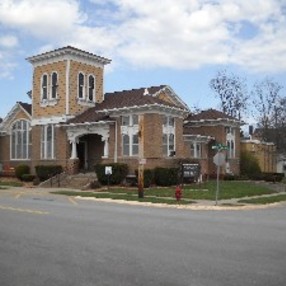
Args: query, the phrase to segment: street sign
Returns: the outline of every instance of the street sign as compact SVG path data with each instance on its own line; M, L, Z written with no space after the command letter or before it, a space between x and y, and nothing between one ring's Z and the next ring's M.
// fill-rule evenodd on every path
M217 144L212 146L212 149L215 150L221 151L222 150L228 150L229 149L228 146L224 145L220 143Z
M213 161L216 166L222 166L226 163L225 158L225 154L220 152L219 152L213 157Z

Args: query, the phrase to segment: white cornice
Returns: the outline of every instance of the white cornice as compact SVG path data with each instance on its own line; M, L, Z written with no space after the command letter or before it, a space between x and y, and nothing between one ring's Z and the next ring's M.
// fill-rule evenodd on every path
M184 126L187 127L192 127L211 126L216 126L220 125L225 126L229 126L238 127L244 125L245 123L234 119L224 118L219 118L217 119L210 119L192 120L190 121L188 120L183 123L187 124L186 123L190 125L188 126Z
M67 48L63 48L49 52L34 56L26 58L27 62L28 61L35 67L56 62L68 60L71 60L95 66L102 68L105 66L103 65L109 64L112 60L102 57L80 50L76 49L72 47L65 47Z
M208 142L215 139L216 138L212 136L208 136L196 134L183 134L184 141L194 141L203 143Z
M174 102L178 104L179 103L186 111L190 112L190 110L188 106L174 91L170 86L165 86L165 87L157 92L153 95L155 97L161 92L163 91L169 93L169 94L174 101Z
M31 125L33 126L40 125L55 124L68 122L67 121L70 119L74 117L75 116L71 116L64 115L60 116L44 117L40 118L32 119Z
M97 112L105 113L115 117L124 114L134 114L155 113L171 115L174 115L178 117L184 118L187 112L186 111L179 108L160 104L154 103L156 104L147 104L138 106L136 105L132 106L128 106L120 108L116 108L99 110Z

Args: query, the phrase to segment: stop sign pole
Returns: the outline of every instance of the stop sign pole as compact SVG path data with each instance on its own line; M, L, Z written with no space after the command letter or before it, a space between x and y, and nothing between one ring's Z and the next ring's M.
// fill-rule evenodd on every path
M228 147L224 145L220 144L219 144L212 146L212 149L218 150L215 156L213 158L213 162L216 164L217 168L217 184L216 188L215 205L219 204L218 203L219 191L219 183L220 167L224 165L225 163L225 154L220 151L224 150L228 150Z

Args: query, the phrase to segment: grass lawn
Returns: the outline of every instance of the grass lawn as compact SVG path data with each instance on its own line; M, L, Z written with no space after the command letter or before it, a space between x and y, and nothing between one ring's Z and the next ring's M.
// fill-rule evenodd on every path
M133 189L132 192L129 188L124 194L124 189L110 189L108 193L106 192L84 192L64 191L50 192L53 194L58 194L70 196L92 197L97 198L107 198L117 200L137 201L142 202L158 203L171 204L179 204L183 205L195 203L194 202L190 200L186 200L182 199L178 203L175 198L167 197L148 197L145 192L145 196L142 200L138 198L137 190Z
M52 193L74 196L78 196L104 198L119 199L150 202L167 203L174 204L178 202L175 199L175 187L157 188L146 188L144 191L144 199L138 199L137 188L132 188L110 187L109 190L92 192L78 192L68 191L54 192ZM275 193L276 192L265 187L251 182L231 181L220 181L220 188L219 199L226 199L256 196ZM215 200L216 185L216 181L211 181L198 185L195 184L183 187L183 196L181 202L183 204L187 204L191 203L191 200Z
M15 181L0 181L0 186L6 186L19 187L23 186L23 183Z
M237 202L241 203L260 204L266 204L279 202L284 201L286 201L286 196L285 194L281 194L283 195L280 195L264 197L249 199L241 200Z

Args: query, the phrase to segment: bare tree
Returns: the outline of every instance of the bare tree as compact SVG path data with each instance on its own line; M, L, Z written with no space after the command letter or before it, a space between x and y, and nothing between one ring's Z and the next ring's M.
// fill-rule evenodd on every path
M253 113L254 116L257 121L259 127L264 129L273 128L277 119L278 106L279 106L281 102L280 91L283 87L271 79L267 78L260 82L256 82L253 89L251 93L254 108Z
M259 82L255 83L252 92L251 92L253 104L253 115L257 122L257 125L260 131L261 139L267 142L274 142L276 145L279 152L285 152L286 150L285 142L286 132L286 97L281 96L281 90L284 88L280 84L269 78L267 78Z
M237 75L228 73L225 69L217 73L216 77L211 80L209 85L211 89L215 92L215 94L220 100L221 107L223 112L231 116L241 120L243 114L245 114L247 110L247 104L249 97L248 93L247 88L246 80Z

